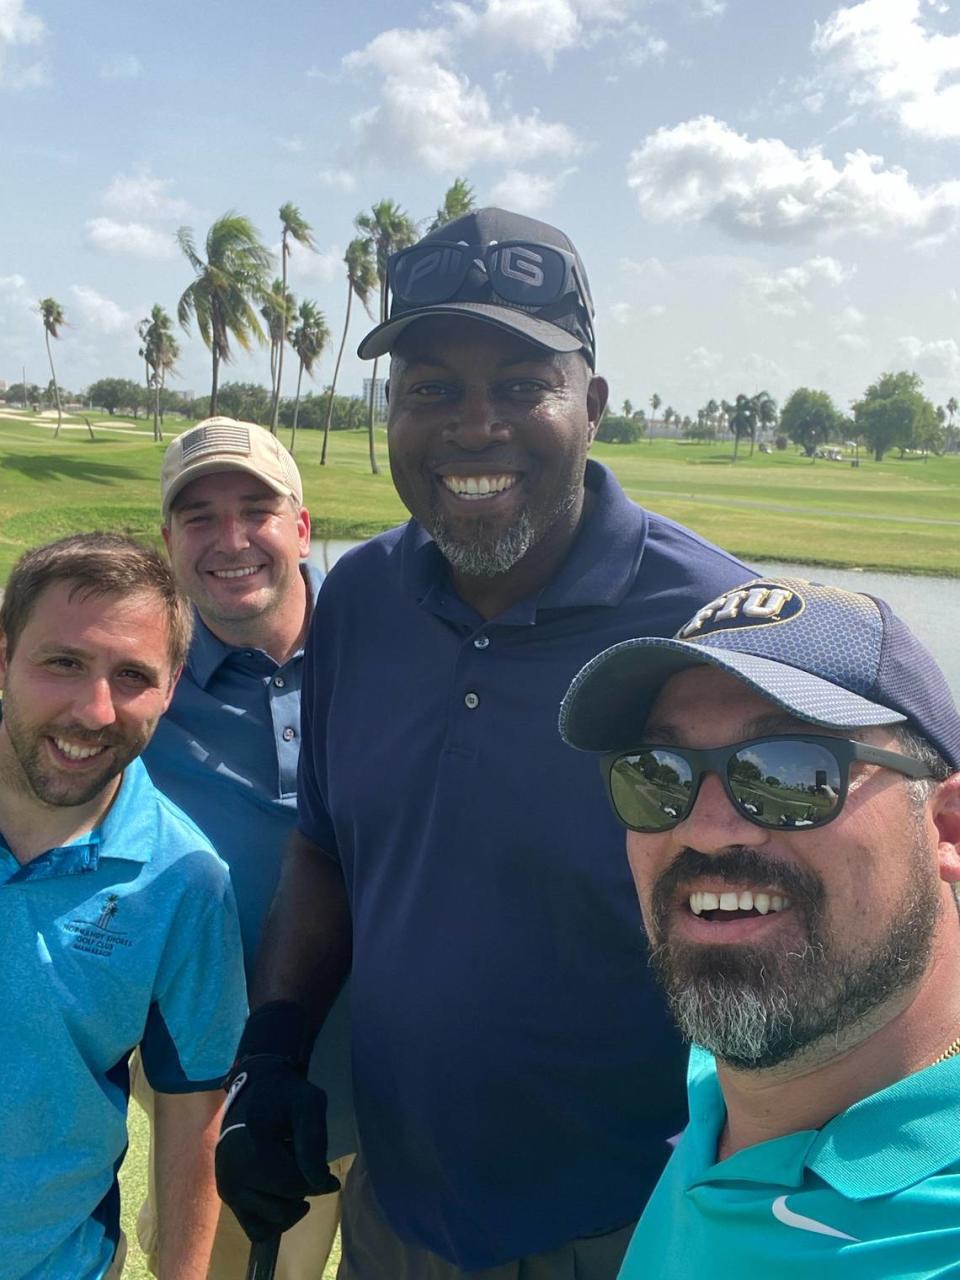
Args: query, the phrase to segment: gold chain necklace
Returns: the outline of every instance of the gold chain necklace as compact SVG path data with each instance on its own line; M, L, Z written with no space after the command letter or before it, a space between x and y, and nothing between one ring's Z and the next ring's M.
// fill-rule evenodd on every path
M956 1055L960 1050L960 1037L957 1037L930 1065L934 1066Z

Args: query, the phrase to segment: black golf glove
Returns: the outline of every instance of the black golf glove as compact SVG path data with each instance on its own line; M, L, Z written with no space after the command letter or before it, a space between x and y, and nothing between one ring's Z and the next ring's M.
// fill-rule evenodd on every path
M291 1002L274 1002L257 1009L248 1020L238 1048L237 1059L226 1080L228 1096L215 1156L216 1183L222 1200L231 1208L250 1240L256 1242L288 1229L309 1211L304 1197L333 1193L340 1185L327 1166L326 1094L305 1079L309 1053L303 1009Z

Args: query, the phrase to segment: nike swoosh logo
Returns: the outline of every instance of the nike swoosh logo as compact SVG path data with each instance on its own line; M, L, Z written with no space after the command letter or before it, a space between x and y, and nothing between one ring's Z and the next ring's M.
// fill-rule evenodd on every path
M773 1216L784 1225L816 1234L822 1235L856 1243L862 1242L856 1238L830 1226L794 1212L787 1207L787 1198L785 1195L776 1199L772 1205Z

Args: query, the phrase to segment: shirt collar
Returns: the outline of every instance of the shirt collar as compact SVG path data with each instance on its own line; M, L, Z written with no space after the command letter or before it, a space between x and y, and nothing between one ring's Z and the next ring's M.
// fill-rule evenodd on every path
M538 609L618 605L632 586L641 560L647 529L647 512L627 498L612 472L601 464L588 459L584 486L593 499L569 554L555 576L540 592L515 606L496 620L501 623L533 623ZM413 518L408 523L400 545L404 583L423 606L437 612L450 612L436 607L441 598L455 596L445 562L430 534Z
M787 1187L801 1187L807 1169L851 1201L895 1194L957 1163L960 1127L960 1055L929 1067L853 1104L818 1130L799 1131L742 1150L715 1164L716 1146L726 1113L712 1057L701 1050L692 1050L689 1078L690 1124L683 1137L687 1187L705 1183L748 1182Z
M194 606L195 627L187 662L191 675L198 686L205 689L225 660L244 646L231 646L219 639L204 622L198 611ZM324 575L314 566L302 561L300 568L305 578L312 607L315 603ZM303 651L301 646L291 658L299 657Z

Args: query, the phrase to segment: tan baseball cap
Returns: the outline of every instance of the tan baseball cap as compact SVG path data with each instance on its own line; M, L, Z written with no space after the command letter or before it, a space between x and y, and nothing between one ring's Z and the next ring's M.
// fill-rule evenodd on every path
M166 450L161 471L161 496L164 522L168 520L173 500L187 484L203 475L224 471L241 471L250 473L279 494L293 498L299 506L303 503L302 481L296 462L277 437L258 425L218 415L202 421L176 438Z

